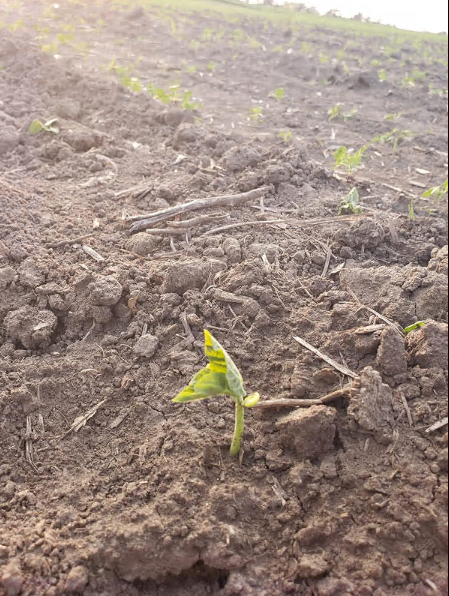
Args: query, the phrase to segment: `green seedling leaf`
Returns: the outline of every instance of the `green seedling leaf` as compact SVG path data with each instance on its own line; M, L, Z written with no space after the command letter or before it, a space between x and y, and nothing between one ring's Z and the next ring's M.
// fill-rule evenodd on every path
M194 401L202 400L211 397L228 393L228 388L226 380L226 375L221 373L212 372L209 365L194 376L187 387L174 398L173 402L178 403L188 403Z
M44 130L44 126L43 123L38 120L34 120L31 124L29 128L29 133L32 134L37 134Z
M205 353L210 363L194 376L187 387L183 390L172 400L176 403L187 403L221 395L229 395L234 401L236 406L234 435L230 450L231 456L237 456L240 451L241 441L244 430L244 409L254 407L261 397L256 393L246 396L242 375L230 356L219 342L211 335L209 331L205 330Z
M449 182L447 179L442 185L436 186L429 189L422 194L422 198L431 198L438 202L444 195L448 193L448 188Z
M347 213L358 214L362 214L362 208L359 203L359 194L358 189L354 187L347 196L342 202L337 215L349 214Z
M241 374L237 367L234 363L232 359L218 341L211 335L209 331L205 330L205 352L210 364L210 368L212 372L225 374L230 395L238 399L241 404L246 394L243 383L243 379Z
M423 327L426 323L426 321L419 321L409 326L404 329L404 332L406 335L410 333L415 330L417 330Z

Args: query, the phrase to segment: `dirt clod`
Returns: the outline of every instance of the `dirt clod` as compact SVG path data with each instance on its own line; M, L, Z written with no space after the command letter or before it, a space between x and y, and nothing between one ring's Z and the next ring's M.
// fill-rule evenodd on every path
M293 451L302 459L312 458L317 457L333 449L334 442L336 431L336 414L334 410L325 406L313 406L307 409L299 409L289 414L282 417L277 421L276 425L281 434L281 439L285 447Z
M319 555L309 554L311 555L303 555L298 562L297 577L303 579L312 579L317 578L324 575L329 571L330 567L329 562L325 560L323 556Z
M410 333L407 337L407 345L409 358L412 363L420 366L425 369L428 368L439 368L447 371L448 367L448 325L444 323L439 323L435 321L429 321L421 328Z
M137 342L133 349L135 354L141 357L150 358L154 355L159 344L159 339L156 337L149 334L145 334L140 337Z
M122 286L118 280L111 276L98 277L89 287L90 295L90 299L93 305L102 306L112 306L118 303L122 295L123 290Z
M84 566L80 565L71 569L67 577L65 587L66 592L72 594L76 593L78 594L82 594L89 580L88 571Z
M3 568L1 576L1 584L5 590L7 596L18 596L22 590L22 586L24 582L24 577L22 572L18 564L12 561Z
M384 375L392 377L403 374L407 372L407 361L404 338L399 331L389 326L382 331L381 340L377 356L377 364L380 370Z
M52 334L56 327L57 323L57 318L50 310L39 310L33 307L25 306L17 310L11 311L6 315L4 322L7 337L27 349L30 349L46 347L50 343Z
M383 383L381 375L371 367L368 367L361 372L360 389L351 399L348 409L348 415L356 421L364 430L381 432L383 430L390 431L394 423L392 391L389 386Z

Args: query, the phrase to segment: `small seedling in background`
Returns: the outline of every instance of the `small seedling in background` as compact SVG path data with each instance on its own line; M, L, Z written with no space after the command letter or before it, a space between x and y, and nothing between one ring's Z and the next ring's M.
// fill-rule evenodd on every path
M395 153L401 141L410 140L413 136L412 131L408 130L401 130L397 128L393 128L390 132L379 135L373 138L373 142L375 143L379 142L383 144L391 142L393 143L393 152Z
M409 204L408 207L408 216L411 221L415 221L416 218L414 204L414 200L412 199Z
M407 335L413 331L416 330L421 329L426 323L426 321L420 321L408 326L404 329L404 333Z
M56 117L44 123L38 120L34 120L30 125L29 129L29 133L33 134L37 134L43 131L55 134L59 134L61 129L55 124L59 121Z
M362 208L359 203L359 193L357 188L353 188L341 203L338 213L338 215L355 214L362 214Z
M247 395L245 390L242 375L222 345L205 329L205 353L210 363L194 376L187 387L172 400L176 403L187 403L222 395L230 396L234 400L236 408L235 415L235 429L230 451L232 456L238 456L241 448L241 442L244 431L245 408L255 407L260 398L258 393Z
M442 185L436 186L429 189L422 194L422 198L431 198L438 202L442 199L444 195L448 194L448 185L449 181L447 179Z
M285 89L283 88L279 88L270 93L270 97L272 97L279 101L280 100L282 100L285 96Z
M358 110L354 108L349 112L345 114L343 114L344 121L346 122L349 120L350 120L357 114Z
M347 171L348 175L353 175L352 174L360 165L362 161L364 154L368 148L367 144L355 152L349 150L344 146L340 147L333 155L335 160L334 170L335 170L341 167L345 167Z
M388 78L387 72L385 69L381 69L378 71L379 81L382 82L387 82Z
M291 141L292 137L292 132L290 131L283 131L278 134L278 138L284 141L285 144L287 144Z
M210 72L214 72L216 65L214 61L210 61L207 67L207 68L209 71Z
M400 113L393 113L389 114L388 113L385 117L384 115L384 120L388 121L392 121L401 117L403 115Z
M404 88L408 88L415 87L415 81L414 77L410 76L407 73L402 79L402 87Z
M255 107L251 108L250 113L250 117L249 115L250 120L256 123L260 123L263 121L264 117L263 113L263 109L260 105Z
M341 104L337 103L337 104L329 109L327 113L328 115L328 121L331 121L339 117L341 113Z

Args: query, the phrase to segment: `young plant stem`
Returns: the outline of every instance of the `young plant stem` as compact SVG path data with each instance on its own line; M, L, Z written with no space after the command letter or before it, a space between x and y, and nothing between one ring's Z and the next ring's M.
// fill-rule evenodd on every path
M235 428L233 440L231 446L230 452L231 456L236 457L239 455L241 447L241 442L244 431L244 426L245 410L243 405L236 403L235 422Z

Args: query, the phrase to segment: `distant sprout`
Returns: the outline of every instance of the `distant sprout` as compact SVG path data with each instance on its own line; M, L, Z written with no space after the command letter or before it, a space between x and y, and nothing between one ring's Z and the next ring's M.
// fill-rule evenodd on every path
M392 121L401 117L402 115L402 113L391 113L384 116L384 120L388 121Z
M285 96L285 89L283 88L278 88L276 89L270 93L270 97L272 97L279 101L280 100L282 100Z
M429 189L422 194L422 198L429 198L434 199L438 203L444 196L448 194L448 179L442 185L436 186Z
M214 61L210 61L207 67L207 68L210 72L214 72L214 71L216 67L216 63Z
M48 122L43 123L39 120L35 120L30 124L29 131L30 134L38 134L43 131L55 134L56 135L60 133L60 128L56 124L58 121L57 117L52 119L47 121Z
M357 113L358 111L357 109L353 108L351 111L345 114L343 114L343 117L345 122L352 119Z
M361 164L364 154L368 148L367 144L355 152L349 150L344 146L340 147L333 155L335 160L334 170L340 169L338 168L343 167L347 170L348 175L352 175L353 173Z
M283 131L278 134L278 138L282 140L283 140L284 143L287 144L291 141L293 132L289 131Z
M198 110L202 107L201 104L194 101L192 91L186 91L183 95L181 101L181 107L186 110L192 110L190 111Z
M221 395L226 395L232 398L235 403L235 429L230 451L231 456L237 457L241 449L241 443L244 431L245 408L254 407L260 399L259 393L247 395L244 385L242 375L233 361L221 344L211 335L209 331L205 330L205 353L210 363L194 376L187 387L174 398L173 402L182 404L202 400Z
M382 82L387 82L388 78L388 75L386 70L384 69L379 69L378 72L379 81Z
M402 87L405 88L409 88L414 87L416 86L414 77L408 75L408 72L402 79Z
M328 121L331 121L339 117L341 113L341 105L343 104L337 103L336 105L332 107L327 111L328 117Z
M330 60L329 56L325 55L326 54L321 54L319 60L321 64L325 64L329 62Z
M425 80L427 75L426 74L425 72L419 70L419 68L415 68L413 72L413 76L414 80L419 81L423 81Z
M381 62L381 61L377 59L373 59L371 62L371 66L376 67L380 67L382 63Z
M338 211L338 215L351 214L362 214L362 208L359 203L359 194L358 190L354 186L342 202L340 206Z
M416 218L415 210L414 205L414 200L412 199L408 205L408 216L411 221L414 221Z
M393 128L390 132L379 135L373 138L372 142L384 144L389 143L393 143L393 153L396 153L397 149L399 145L402 141L410 140L413 136L412 131L408 130L401 130L397 128Z
M260 105L255 107L251 108L250 113L250 117L249 115L250 120L256 123L260 123L263 121L264 117L263 113L263 109Z

